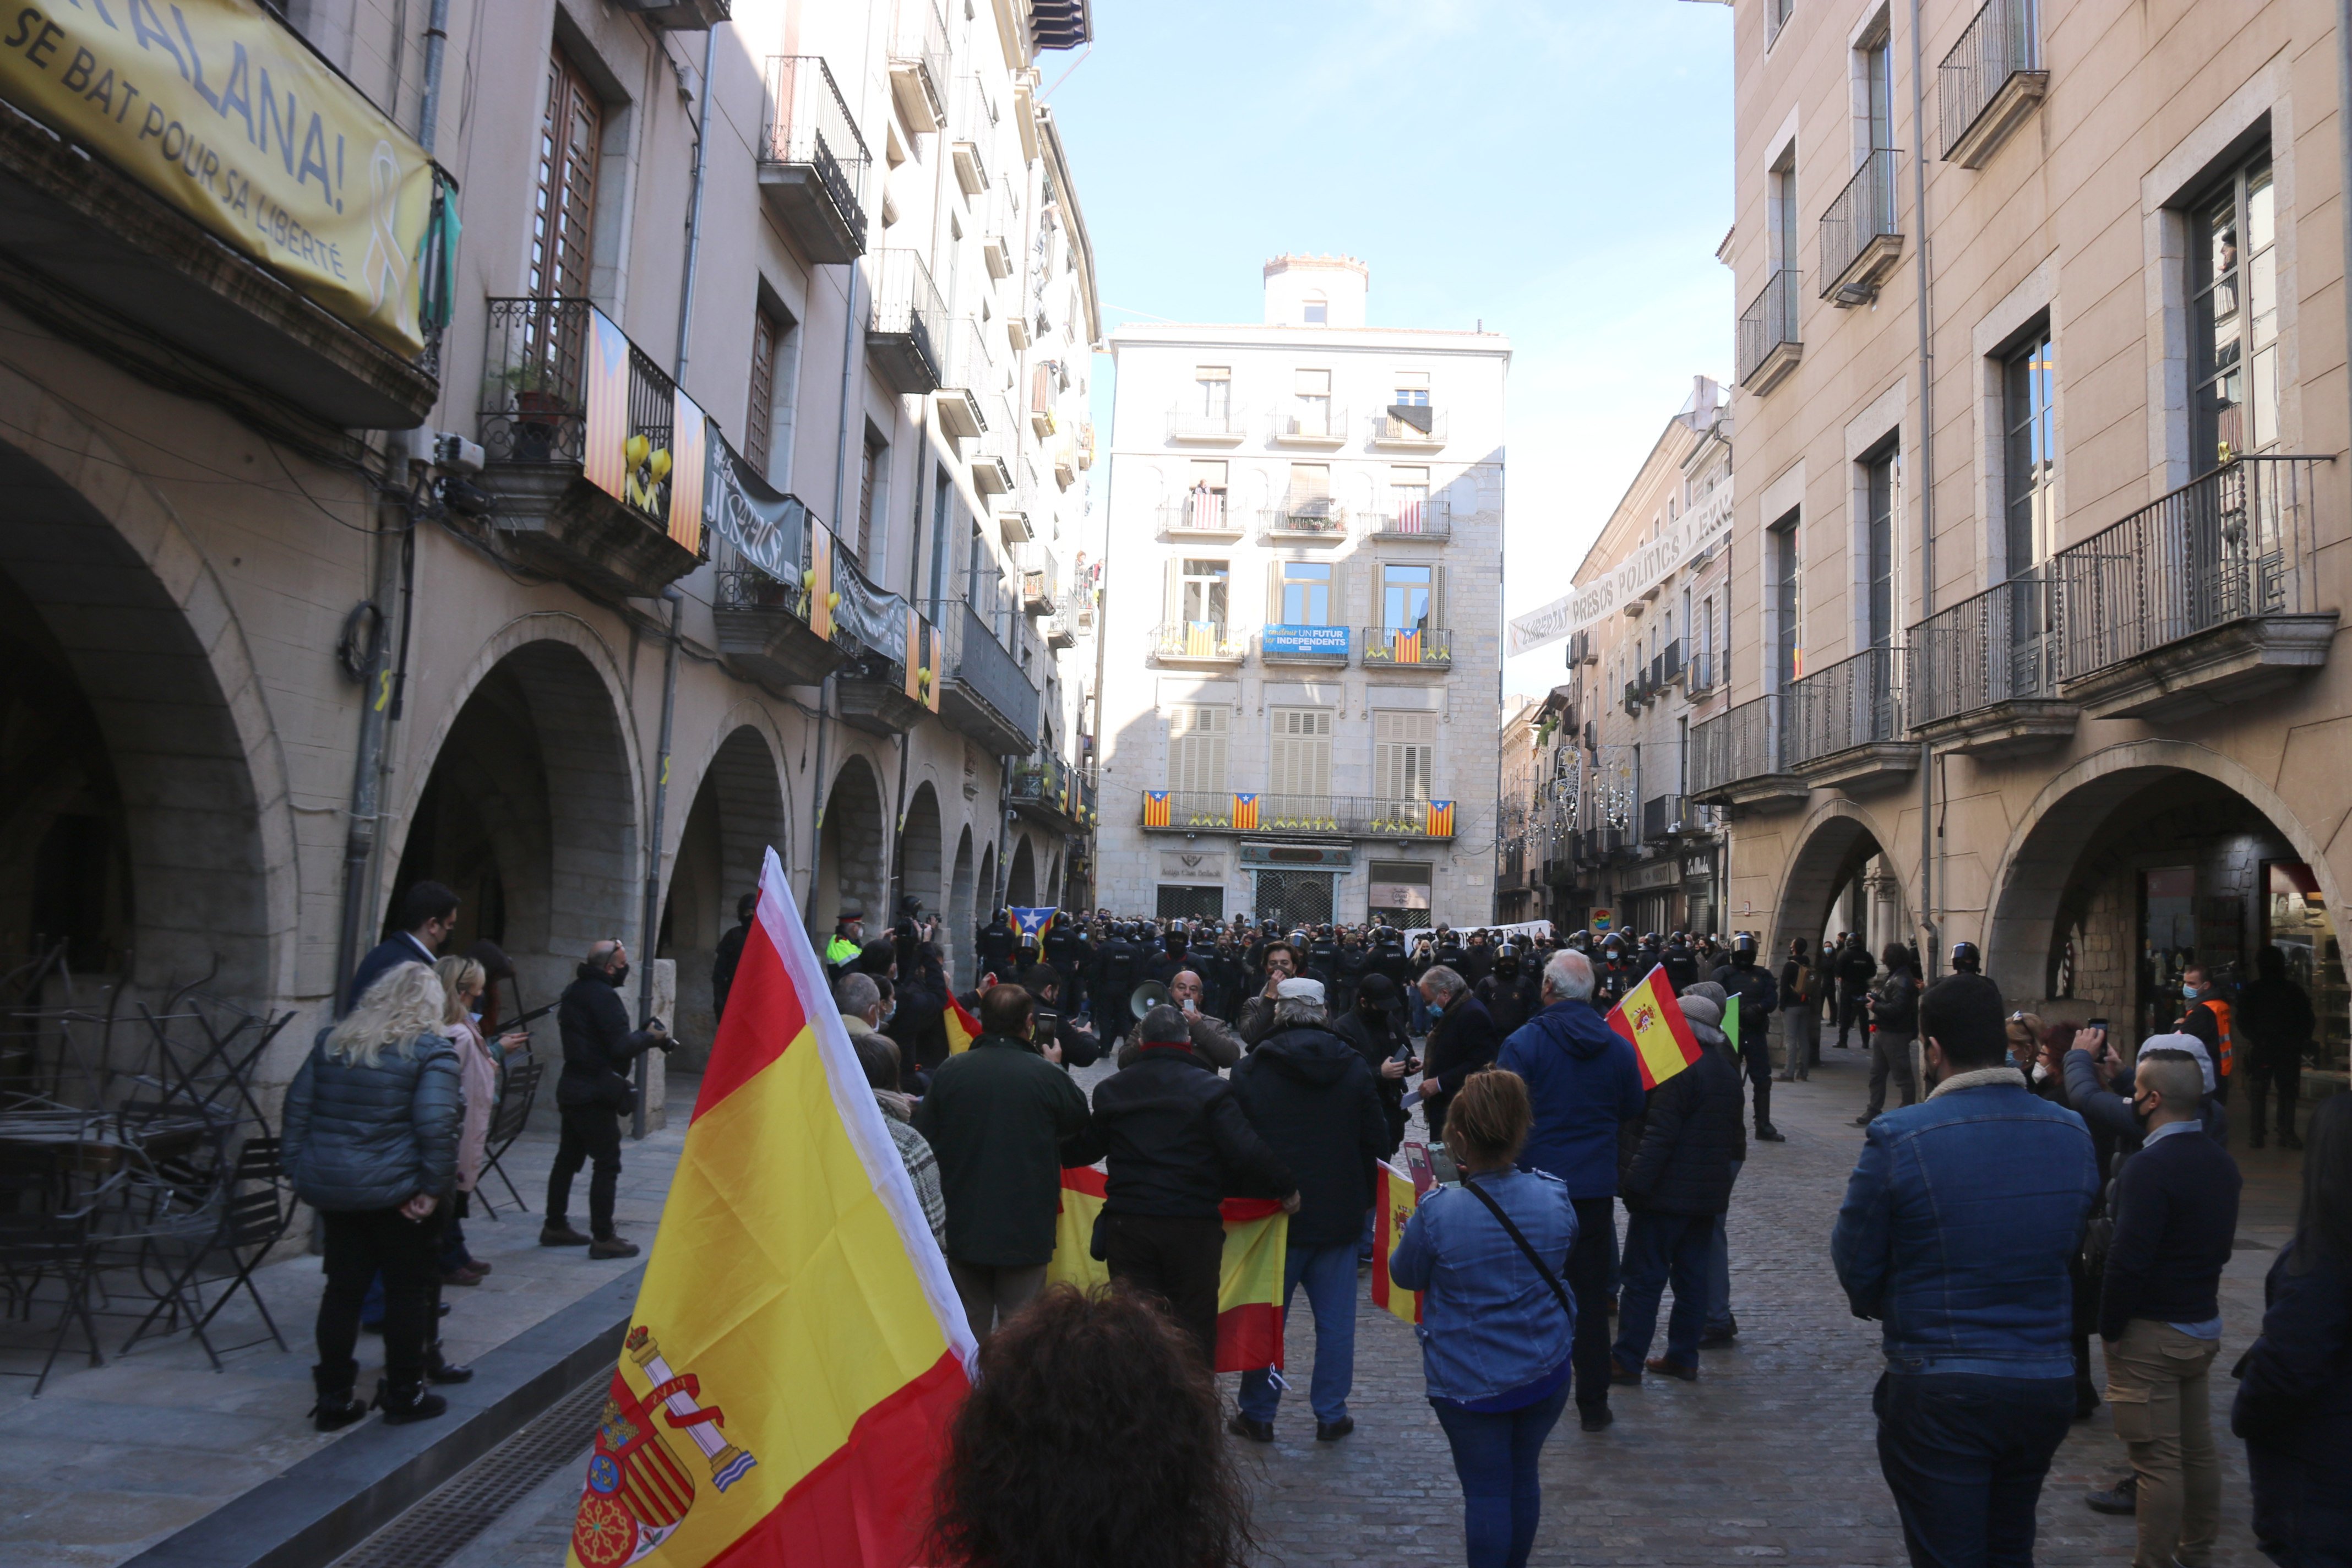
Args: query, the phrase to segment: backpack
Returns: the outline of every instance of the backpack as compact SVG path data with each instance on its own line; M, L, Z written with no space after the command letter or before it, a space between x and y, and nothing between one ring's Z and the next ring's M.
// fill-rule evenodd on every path
M1796 960L1791 995L1788 1000L1800 1004L1810 1004L1817 999L1815 985L1815 971L1808 962Z

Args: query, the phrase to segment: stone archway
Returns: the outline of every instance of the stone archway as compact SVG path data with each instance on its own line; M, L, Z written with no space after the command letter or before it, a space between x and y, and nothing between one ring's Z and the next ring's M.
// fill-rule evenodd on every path
M996 846L990 842L982 849L973 899L971 929L974 934L975 956L977 933L986 927L994 911L1004 904L998 891Z
M947 929L942 949L952 960L955 976L961 984L968 984L977 975L975 939L979 926L974 921L976 888L971 830L967 825L960 833L943 912Z
M1818 950L1825 936L1832 941L1840 929L1861 932L1874 955L1892 941L1912 942L1911 904L1898 868L1886 847L1889 840L1875 819L1851 802L1841 798L1830 801L1813 814L1798 831L1799 848L1789 863L1766 949L1776 963L1792 938L1802 936Z
M866 930L877 933L887 922L887 911L884 905L888 873L882 791L871 763L862 755L851 754L835 772L824 810L819 851L820 871L807 913L812 931L829 934L844 908L859 908L866 918Z
M710 973L719 939L736 921L735 907L740 896L756 890L765 851L772 847L787 857L788 820L778 761L769 738L760 728L745 722L726 732L709 760L682 825L665 893L656 954L677 962L675 1030L680 1039L679 1066L698 1070L716 1031Z
M1038 904L1036 874L1031 839L1025 833L1017 838L1008 865L1003 902L1012 907L1034 907Z
M898 860L898 896L913 899L924 913L939 913L945 891L941 880L942 828L937 794L928 780L917 786L908 798L900 826Z

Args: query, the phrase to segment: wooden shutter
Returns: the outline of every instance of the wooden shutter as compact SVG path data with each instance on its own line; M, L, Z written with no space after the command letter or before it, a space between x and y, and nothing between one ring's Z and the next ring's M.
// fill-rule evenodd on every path
M1269 626L1284 624L1285 616L1283 574L1286 563L1279 559L1267 563L1267 599L1264 624Z
M1348 591L1349 583L1356 569L1350 561L1341 560L1331 563L1327 624L1336 626L1347 626L1349 623L1349 605L1350 596Z
M1451 623L1447 616L1444 591L1445 584L1445 568L1442 565L1432 565L1429 608L1429 626L1438 628L1450 628Z
M764 478L768 472L773 410L772 404L775 362L782 336L782 324L764 309L756 310L751 347L750 384L745 422L743 457L748 463Z
M1227 752L1231 712L1227 708L1203 705L1178 705L1170 710L1169 787L1172 790L1223 793L1227 787Z
M1163 625L1173 626L1182 619L1182 558L1175 557L1164 562Z
M1321 797L1329 794L1332 712L1318 709L1276 709L1273 713L1268 792L1279 795Z
M550 58L540 153L539 188L534 216L530 284L534 298L587 297L590 286L597 168L602 133L602 102L560 48Z
M1375 783L1378 798L1388 801L1428 800L1432 794L1434 745L1435 714L1425 711L1403 710L1376 710L1375 715Z

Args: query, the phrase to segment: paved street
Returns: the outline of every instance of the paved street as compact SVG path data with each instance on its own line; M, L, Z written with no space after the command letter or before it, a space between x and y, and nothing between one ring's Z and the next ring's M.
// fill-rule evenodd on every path
M1546 1514L1534 1561L1542 1564L1714 1564L1748 1561L1874 1566L1905 1563L1895 1511L1877 1470L1868 1396L1879 1365L1877 1326L1853 1319L1828 1268L1827 1237L1860 1135L1849 1123L1866 1096L1860 1053L1832 1051L1811 1085L1776 1086L1775 1116L1789 1142L1754 1146L1733 1202L1733 1292L1742 1333L1736 1348L1708 1352L1698 1385L1653 1379L1643 1390L1616 1390L1617 1425L1591 1436L1564 1422L1545 1454ZM1287 1352L1298 1395L1286 1402L1271 1447L1240 1447L1259 1500L1256 1518L1266 1565L1459 1563L1462 1509L1445 1444L1426 1400L1412 1331L1364 1300L1360 1305L1353 1437L1318 1446L1303 1396L1313 1352L1302 1301ZM2079 1494L2120 1474L2123 1458L2104 1410L2073 1430L2043 1496L2039 1561L2054 1565L2128 1562L2131 1523L2091 1513ZM2249 1186L2238 1254L2224 1285L2224 1368L2258 1326L2261 1277L2290 1222L2293 1198L2280 1156L2240 1151ZM526 1498L454 1562L465 1568L562 1562L581 1471L575 1463ZM2225 1437L2226 1520L2220 1564L2259 1563L2248 1532L2242 1448ZM2217 1405L2225 1405L2229 1384L2217 1378Z

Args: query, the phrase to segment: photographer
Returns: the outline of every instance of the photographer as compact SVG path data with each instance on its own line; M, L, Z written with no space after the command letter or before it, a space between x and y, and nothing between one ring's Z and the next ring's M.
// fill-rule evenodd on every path
M1076 1025L1059 1009L1062 976L1051 965L1036 963L1024 973L1020 983L1035 1002L1034 1039L1045 1058L1067 1069L1092 1066L1102 1058L1103 1049L1096 1033Z
M614 1234L614 1201L621 1164L619 1115L635 1105L636 1091L627 1074L635 1058L650 1048L676 1048L663 1022L652 1019L644 1030L632 1030L619 991L631 972L625 948L614 940L593 944L563 994L557 1013L565 1062L555 1093L562 1118L559 1147L551 1172L541 1247L587 1246L592 1259L623 1258L637 1255L639 1247ZM583 1163L593 1160L590 1194L591 1234L583 1236L568 1223L568 1203L572 1183Z

